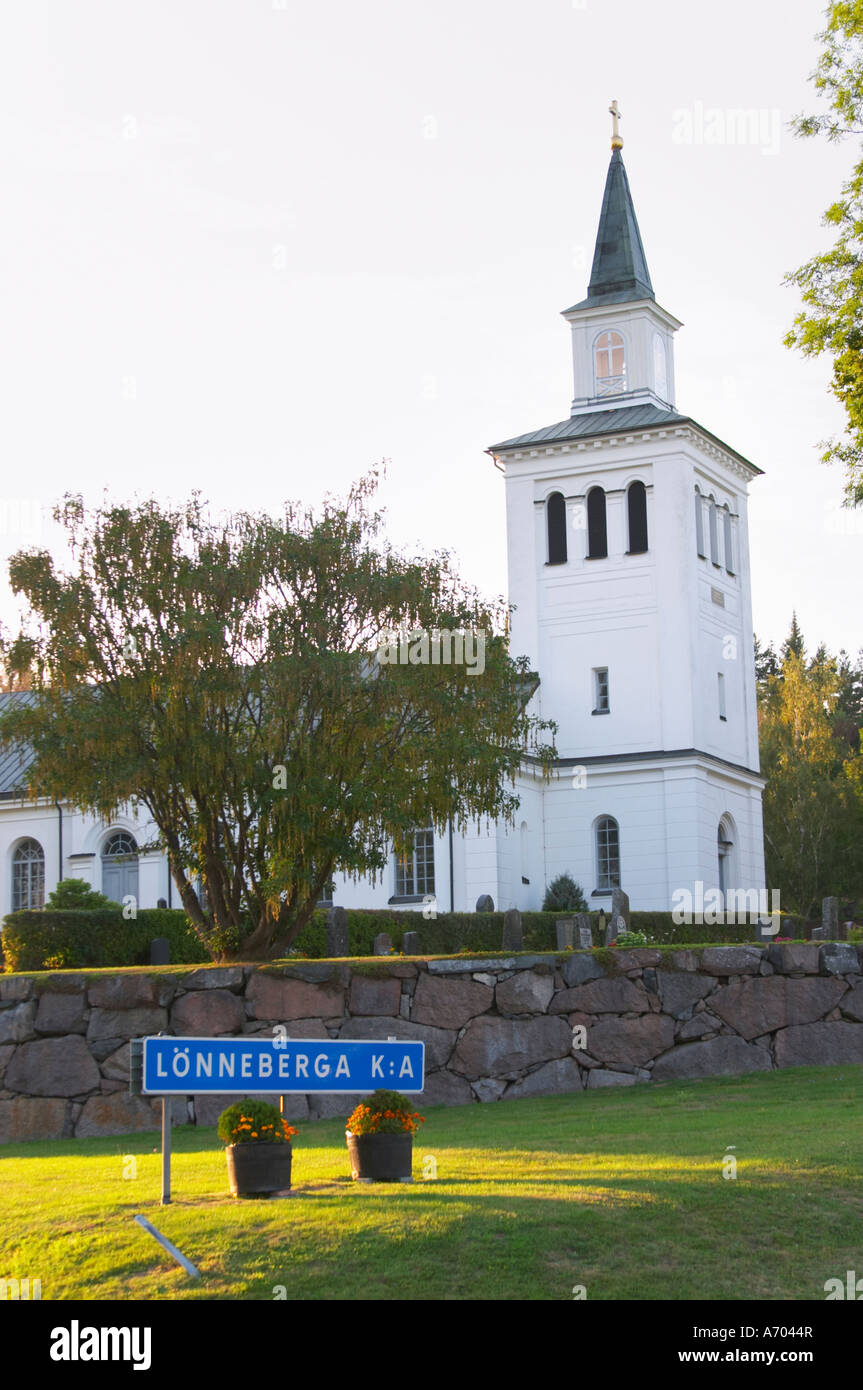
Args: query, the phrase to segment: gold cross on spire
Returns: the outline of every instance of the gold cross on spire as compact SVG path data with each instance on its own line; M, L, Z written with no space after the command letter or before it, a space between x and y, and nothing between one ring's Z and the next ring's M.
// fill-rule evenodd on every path
M608 109L613 118L613 129L611 141L611 146L612 150L623 148L623 140L619 131L619 120L621 116L618 106L617 100L615 98Z

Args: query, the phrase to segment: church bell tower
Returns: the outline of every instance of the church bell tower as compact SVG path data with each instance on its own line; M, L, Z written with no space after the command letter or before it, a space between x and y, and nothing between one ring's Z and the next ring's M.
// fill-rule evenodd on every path
M569 418L497 444L488 451L505 475L512 654L527 654L541 681L534 699L537 712L557 722L558 777L542 791L541 832L547 883L563 871L574 875L594 908L609 905L613 886L623 886L634 909L669 910L678 889L758 890L765 885L748 544L747 490L761 470L677 408L674 378L674 336L682 323L656 301L622 154L617 103L613 103L612 145L587 296L562 313L571 330L574 391ZM526 893L519 905L537 907Z

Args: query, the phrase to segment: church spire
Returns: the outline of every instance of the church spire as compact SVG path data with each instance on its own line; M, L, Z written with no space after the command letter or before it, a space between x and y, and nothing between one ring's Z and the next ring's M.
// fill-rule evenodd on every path
M587 299L582 302L584 306L655 298L642 243L621 151L623 144L619 131L620 112L616 100L608 107L613 119L612 153L605 186Z

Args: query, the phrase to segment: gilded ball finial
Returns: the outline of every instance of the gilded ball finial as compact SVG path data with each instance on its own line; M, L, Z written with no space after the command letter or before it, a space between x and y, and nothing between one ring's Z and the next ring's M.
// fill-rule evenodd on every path
M608 109L613 118L613 128L611 142L611 150L622 149L623 145L623 140L620 134L619 127L619 121L621 114L619 110L617 101L615 98Z

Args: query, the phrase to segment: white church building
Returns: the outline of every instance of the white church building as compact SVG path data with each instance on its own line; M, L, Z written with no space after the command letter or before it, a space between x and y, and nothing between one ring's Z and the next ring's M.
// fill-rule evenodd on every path
M516 784L521 803L515 826L478 827L468 836L418 827L411 856L396 860L377 884L335 877L332 902L348 907L418 907L432 898L438 911L473 911L479 896L490 894L496 908L539 909L550 881L565 871L579 883L591 907L610 907L613 886L624 887L635 910L669 910L679 889L762 889L765 883L747 520L747 488L761 470L675 406L674 336L681 323L656 302L630 193L615 116L615 130L587 296L562 314L571 327L574 397L567 419L496 444L488 451L505 484L512 652L527 655L539 679L531 710L558 724L555 778L545 783L527 765ZM39 905L61 877L78 876L115 900L131 894L141 907L180 903L163 853L145 851L155 829L131 811L107 826L65 804L29 802L19 797L21 758L0 753L0 913Z

